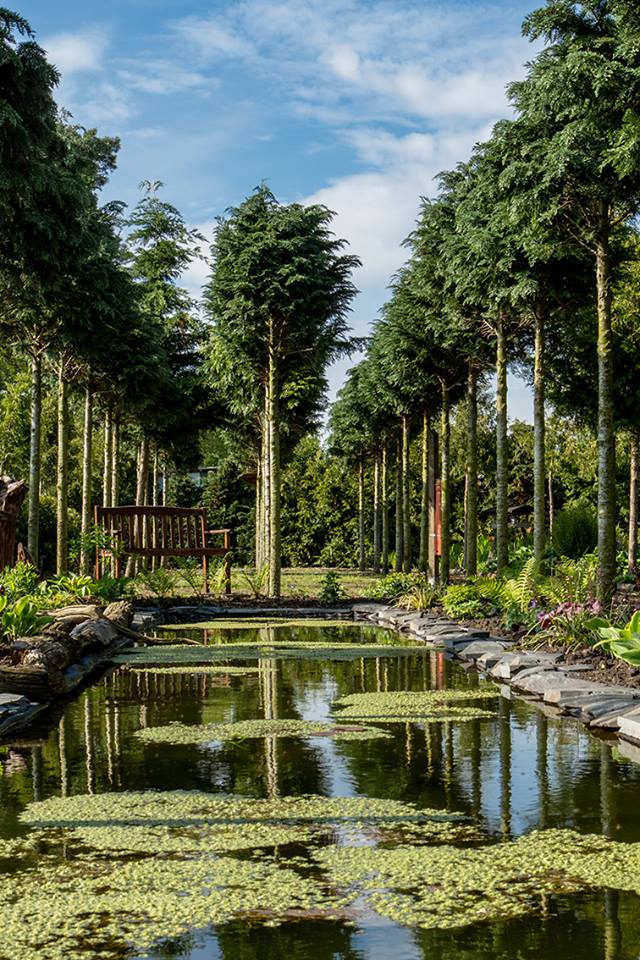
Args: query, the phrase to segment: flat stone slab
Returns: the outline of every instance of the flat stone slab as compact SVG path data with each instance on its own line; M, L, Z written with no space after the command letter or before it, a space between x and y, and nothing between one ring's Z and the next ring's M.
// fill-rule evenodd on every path
M640 744L640 716L624 716L620 719L619 728L620 736L633 742Z
M548 700L547 694L551 691L557 691L561 689L578 693L590 686L584 681L568 677L557 670L540 670L527 677L519 676L514 677L514 685L528 693L539 696L549 702L556 702Z
M467 645L456 650L458 657L465 660L476 661L483 656L489 654L493 654L498 660L504 655L506 647L502 642L495 640L479 640L471 638Z
M19 694L9 693L0 693L0 709L9 708L9 707L14 708L21 706L25 706L30 703L27 697Z
M619 705L607 713L602 713L589 721L589 727L593 729L598 729L619 730L622 719L638 717L640 712L638 706L625 707Z

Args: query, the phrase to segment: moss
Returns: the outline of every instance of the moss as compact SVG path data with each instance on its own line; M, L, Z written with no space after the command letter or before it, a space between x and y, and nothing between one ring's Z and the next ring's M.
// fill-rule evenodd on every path
M200 744L216 741L242 740L270 736L281 738L288 737L317 737L321 736L347 740L378 739L389 738L389 734L382 730L371 727L278 718L269 720L248 720L229 723L214 723L199 725L186 725L179 723L173 723L165 726L144 728L137 731L134 736L148 742L164 742L176 744Z

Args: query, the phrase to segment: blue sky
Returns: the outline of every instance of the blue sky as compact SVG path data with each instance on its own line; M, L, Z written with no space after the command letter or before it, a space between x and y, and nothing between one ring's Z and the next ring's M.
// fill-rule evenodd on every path
M113 0L109 2L30 0L19 5L63 77L57 97L79 123L122 137L119 167L108 189L109 195L135 204L141 179L165 181L165 197L178 205L189 221L210 237L213 219L265 180L281 200L321 201L337 212L336 232L348 239L364 263L355 280L361 291L352 314L356 333L365 334L386 296L388 280L405 259L401 242L412 228L420 196L432 194L434 174L466 158L475 141L486 138L495 120L509 113L504 84L520 76L532 50L520 31L521 21L536 0L412 2L405 0L218 0ZM512 380L511 415L530 420L530 397L524 386ZM207 275L206 263L197 263L187 279L196 292ZM340 386L348 361L331 370L332 388Z

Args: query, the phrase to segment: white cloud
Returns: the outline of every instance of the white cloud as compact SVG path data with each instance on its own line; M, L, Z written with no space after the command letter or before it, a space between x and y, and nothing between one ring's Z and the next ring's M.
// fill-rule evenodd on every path
M194 16L189 16L173 23L173 30L181 39L194 48L202 55L206 56L241 57L249 56L253 51L252 44L238 34L220 18L213 16L209 18L201 18Z
M182 68L174 62L166 59L152 59L137 65L120 70L119 77L130 87L146 93L162 95L172 94L198 88L210 88L216 83L213 79L207 77L202 73L186 68Z
M98 71L102 68L104 56L108 46L108 37L106 32L101 28L96 27L76 32L64 32L52 35L42 40L42 45L46 52L49 60L58 68L64 79L77 73Z

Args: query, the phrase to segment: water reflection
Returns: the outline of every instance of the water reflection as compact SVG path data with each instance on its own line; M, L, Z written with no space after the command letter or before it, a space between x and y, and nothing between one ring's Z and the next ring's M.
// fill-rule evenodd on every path
M29 802L51 796L121 790L181 788L270 797L316 793L332 796L358 795L402 799L424 806L464 811L496 838L508 839L535 828L568 827L626 841L640 841L640 826L635 814L640 786L640 767L612 752L610 744L593 738L580 725L560 721L519 700L499 699L494 719L462 723L390 725L391 740L356 741L281 739L187 746L143 742L132 736L136 729L178 721L198 724L258 718L330 719L332 702L348 693L478 686L479 680L431 650L405 656L390 647L388 656L345 660L282 660L271 654L254 661L255 674L157 674L118 669L24 738L8 745L2 752L3 775L0 779L0 835L12 836L24 831L16 817ZM152 957L215 958L251 960L314 956L315 960L485 960L549 958L565 955L573 960L637 960L640 940L640 912L636 896L609 891L570 898L545 898L540 915L453 931L414 931L367 918L353 928L342 923L298 921L271 930L256 923L234 922L217 931L197 932L154 951ZM273 644L283 633L265 626L260 639ZM372 636L360 629L353 631L362 642ZM345 640L349 629L330 628ZM319 636L297 629L296 638Z

